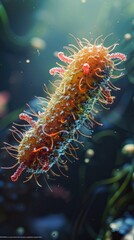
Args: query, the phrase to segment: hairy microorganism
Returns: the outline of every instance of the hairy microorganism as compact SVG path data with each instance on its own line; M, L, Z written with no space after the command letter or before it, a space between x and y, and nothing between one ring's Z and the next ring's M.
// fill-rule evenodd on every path
M58 75L58 79L52 84L56 86L55 93L51 95L46 88L48 94L48 98L39 98L42 105L42 111L37 113L30 108L31 112L27 113L25 111L19 115L19 119L26 121L30 126L27 131L22 132L15 126L13 126L12 132L15 139L19 136L19 146L13 146L8 143L5 143L5 147L8 152L17 159L17 163L12 167L19 166L15 172L11 177L11 181L16 181L25 169L30 175L26 181L30 180L34 176L37 183L40 185L37 180L37 176L41 174L50 172L54 175L57 175L52 168L56 164L61 173L61 167L65 165L66 162L65 157L68 161L70 155L77 159L75 146L72 143L73 141L79 143L78 136L80 132L80 127L84 125L91 129L92 129L95 123L102 125L95 120L95 116L97 113L96 105L104 106L113 103L115 97L111 95L111 90L120 90L111 83L110 78L118 78L122 76L122 73L118 75L113 75L113 70L118 70L117 67L121 62L126 60L126 56L120 52L112 53L117 44L114 44L108 47L104 47L104 39L98 45L98 38L93 44L84 38L81 40L76 38L77 46L71 44L65 48L69 52L69 56L65 56L63 52L58 52L57 57L64 63L63 65L58 63L58 66L50 69L50 75Z

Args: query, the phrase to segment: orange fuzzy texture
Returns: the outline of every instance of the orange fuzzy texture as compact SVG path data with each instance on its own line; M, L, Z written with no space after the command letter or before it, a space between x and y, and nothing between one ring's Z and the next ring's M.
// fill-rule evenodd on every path
M45 107L42 99L41 99L43 107L41 113L36 114L37 119L29 129L29 130L23 133L23 137L17 149L18 153L17 158L18 163L23 164L22 171L24 167L35 176L35 174L51 171L52 166L55 164L58 166L64 164L61 158L67 149L70 151L70 155L74 156L75 151L73 145L70 149L70 141L78 141L75 136L83 122L89 120L90 129L92 128L95 122L94 116L95 114L95 104L98 103L105 105L113 103L114 97L111 96L110 91L110 85L113 90L118 90L109 81L111 74L111 72L114 68L114 61L111 60L110 53L111 47L107 48L102 45L93 45L86 40L86 47L80 41L80 49L76 51L76 46L68 47L69 52L73 53L70 57L72 62L63 67L63 74L59 73L60 78L61 78L59 86L55 88L55 93L50 96L47 107ZM89 73L85 73L82 66L89 66ZM19 175L22 173L19 169Z
M36 128L32 128L25 134L23 139L20 144L18 149L19 155L18 162L24 162L28 167L37 169L36 168L38 164L40 168L39 162L37 159L40 154L42 155L43 153L39 152L33 153L33 150L36 146L36 149L43 147L44 145L49 148L48 152L45 151L44 154L44 158L52 152L51 146L52 142L50 137L43 134L42 129L42 125L45 125L45 132L50 135L65 129L65 126L67 119L71 112L75 113L75 118L78 118L78 114L80 114L80 110L78 108L82 103L86 102L89 97L88 91L90 90L89 84L92 88L94 85L94 83L100 84L103 78L96 75L96 73L103 75L98 69L104 70L108 66L111 70L113 63L108 57L108 51L106 47L100 46L93 46L90 48L86 47L82 49L74 55L74 61L70 64L68 66L61 82L52 96L50 101L45 112L40 114L36 123ZM90 72L88 77L83 75L81 68L86 61L90 66ZM57 134L53 137L53 145L55 146L58 142L62 141L62 137ZM81 77L83 80L80 87L79 84ZM71 115L71 122L75 121ZM29 146L29 149L26 149L25 146ZM39 142L40 137L41 141Z

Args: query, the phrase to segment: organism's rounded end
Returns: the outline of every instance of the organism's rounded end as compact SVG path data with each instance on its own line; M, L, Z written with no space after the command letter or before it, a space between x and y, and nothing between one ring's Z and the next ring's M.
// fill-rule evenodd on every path
M11 177L11 180L14 182L16 182L18 179L17 175L16 177L14 173Z
M25 168L25 166L23 162L19 165L19 166L15 172L11 177L11 180L14 182L18 180L18 178L22 173Z

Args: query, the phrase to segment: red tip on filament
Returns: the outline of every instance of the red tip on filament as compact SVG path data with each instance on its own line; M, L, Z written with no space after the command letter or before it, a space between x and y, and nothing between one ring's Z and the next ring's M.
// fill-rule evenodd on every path
M23 162L22 162L17 169L15 173L11 176L11 180L14 182L18 180L19 177L22 173L25 168L25 166Z

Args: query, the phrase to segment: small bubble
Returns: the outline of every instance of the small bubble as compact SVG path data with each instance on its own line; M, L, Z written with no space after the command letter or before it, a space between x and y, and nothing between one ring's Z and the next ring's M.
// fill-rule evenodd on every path
M58 230L57 232L56 230L52 232L51 235L52 239L57 239L59 236Z
M42 50L43 49L46 47L46 43L43 39L36 37L35 37L31 39L31 43L32 47Z
M22 227L18 227L16 230L17 235L24 235L25 231L26 230Z
M30 59L26 59L26 63L30 63Z
M93 157L95 153L93 149L88 149L86 152L86 156L89 157Z
M132 39L132 35L130 33L126 33L124 36L124 39L128 41Z
M130 144L125 144L127 145L123 146L122 150L121 150L124 155L126 155L130 156L134 154L134 144L132 143L128 143Z
M85 158L84 161L85 163L89 163L90 161L90 159L89 158Z

